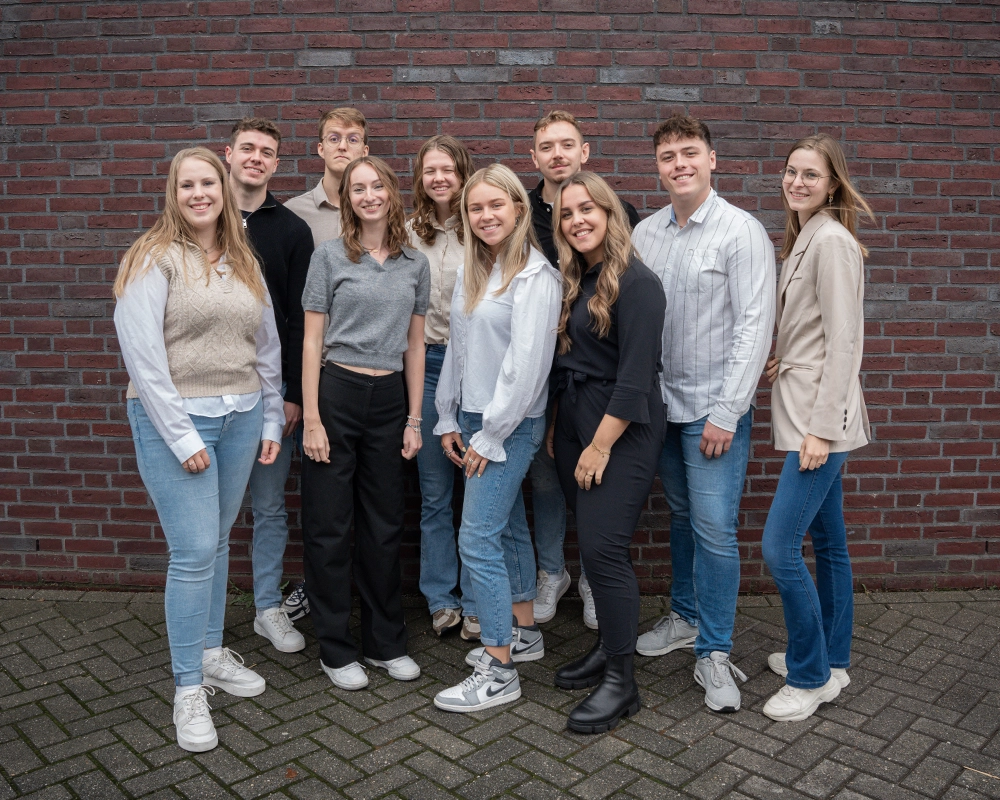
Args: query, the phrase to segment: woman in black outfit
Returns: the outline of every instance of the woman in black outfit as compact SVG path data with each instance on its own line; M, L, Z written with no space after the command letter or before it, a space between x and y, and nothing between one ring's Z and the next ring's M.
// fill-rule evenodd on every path
M564 493L576 519L583 566L592 586L599 625L598 641L590 653L556 672L556 685L567 689L601 685L569 714L568 727L577 732L596 733L612 729L622 717L638 713L640 701L632 666L638 626L639 594L629 550L635 526L652 487L664 433L664 411L658 377L665 306L660 280L637 258L631 244L628 221L614 192L599 176L582 171L562 184L554 208L554 232L564 284L563 309L559 327L557 412L550 441Z

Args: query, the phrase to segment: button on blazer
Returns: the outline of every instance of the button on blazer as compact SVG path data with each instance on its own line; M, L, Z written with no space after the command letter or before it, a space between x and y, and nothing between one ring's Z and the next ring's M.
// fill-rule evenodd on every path
M848 230L824 210L813 215L802 228L789 257L782 266L778 288L776 357L780 359L777 377L771 387L772 439L777 451L798 451L807 433L830 441L830 452L850 451L869 443L871 432L860 380L864 333L864 272L861 248Z

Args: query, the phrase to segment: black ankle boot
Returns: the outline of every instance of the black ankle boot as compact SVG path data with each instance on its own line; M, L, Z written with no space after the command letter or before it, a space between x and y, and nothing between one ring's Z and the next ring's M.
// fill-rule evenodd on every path
M570 713L567 723L568 729L582 733L600 733L613 729L623 717L635 715L641 707L638 687L633 676L633 653L625 655L608 656L603 680L597 688Z
M607 661L607 655L603 648L603 642L602 633L598 631L597 641L593 648L584 656L557 670L554 681L556 686L565 689L581 689L597 685L603 678Z

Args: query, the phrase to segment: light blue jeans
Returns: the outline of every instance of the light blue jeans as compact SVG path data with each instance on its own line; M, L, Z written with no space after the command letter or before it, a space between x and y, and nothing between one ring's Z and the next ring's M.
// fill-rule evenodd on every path
M417 455L417 460L421 497L420 590L426 599L431 615L444 608L462 609L463 616L477 616L477 611L467 568L463 565L460 571L452 507L453 491L456 467L443 453L440 437L432 434L438 418L435 406L435 394L446 348L442 345L427 345L425 357L425 381L421 415L421 430L423 445ZM460 579L461 599L457 591Z
M802 689L817 689L830 680L830 667L849 668L853 623L853 580L844 521L841 469L848 456L847 452L830 453L825 464L815 470L799 471L799 453L788 452L765 526L762 544L764 558L780 591L788 636L786 659L788 685ZM815 555L816 571L815 585L804 561L801 545L807 529L810 533Z
M729 450L720 457L708 459L700 452L699 445L707 417L690 423L667 423L665 441L659 464L659 473L671 514L670 542L672 566L671 609L689 623L700 628L695 644L695 655L700 658L714 651L730 653L740 579L740 565L737 537L738 512L746 475L753 412L752 407L739 421Z
M509 645L512 640L512 603L533 600L536 595L535 557L527 524L521 486L535 453L542 443L545 432L545 417L524 420L504 442L505 462L489 462L481 477L466 479L459 548L462 559L469 571L482 631L480 639L483 645L499 647ZM464 442L468 445L472 435L482 428L482 414L460 412L459 423Z
M560 575L565 567L564 545L566 530L566 501L559 483L554 460L543 445L536 454L529 469L532 491L534 518L534 537L537 556L538 568L554 576Z
M283 573L283 560L288 538L287 513L285 505L285 492L296 436L282 438L280 452L275 462L269 465L262 465L255 458L249 481L254 524L252 554L254 601L258 612L280 607L282 600L280 586Z
M156 431L138 399L128 399L127 410L134 440L138 469L159 517L170 552L165 593L165 616L175 684L183 687L202 683L202 658L204 649L222 646L228 572L229 532L241 507L256 453L260 445L263 421L262 402L248 412L233 412L217 418L190 416L204 443L211 463L209 469L197 474L187 473Z

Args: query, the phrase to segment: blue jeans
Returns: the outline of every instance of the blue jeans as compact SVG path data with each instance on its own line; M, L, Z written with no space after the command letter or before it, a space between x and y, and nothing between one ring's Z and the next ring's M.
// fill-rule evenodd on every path
M535 544L537 551L538 568L552 575L560 575L565 567L564 542L566 531L566 501L559 482L554 460L543 445L535 455L529 470L533 499Z
M214 418L191 415L191 420L204 442L211 463L209 469L197 474L187 473L156 431L138 399L129 399L127 407L140 475L157 511L170 552L165 593L165 617L175 683L178 687L201 684L203 649L222 646L228 573L229 533L242 504L256 452L260 445L263 420L262 402L248 412L232 412L223 417Z
M296 439L294 435L282 439L280 452L275 462L269 465L262 465L255 458L249 481L254 523L252 553L254 600L257 612L280 607L282 600L280 586L283 573L283 559L288 537L287 516L285 505L285 489L289 473L293 448Z
M417 459L421 497L420 590L426 599L432 615L440 609L461 607L465 616L476 616L477 612L468 571L463 565L460 572L452 507L453 491L456 467L443 453L439 437L432 434L438 418L435 406L435 394L446 348L442 345L427 345L425 357L425 381L421 415L421 430L423 445L417 455ZM460 579L461 585L461 600L456 590Z
M788 685L802 689L822 687L830 678L830 667L849 668L853 622L853 582L844 521L841 469L849 453L830 453L825 465L813 470L800 472L798 452L788 452L765 526L763 537L763 555L781 594L788 637L786 660ZM816 580L815 585L802 557L802 542L807 529L810 533L816 560Z
M489 462L481 477L466 479L459 548L462 559L469 571L482 631L480 639L483 645L499 647L509 645L512 640L512 603L533 600L536 595L535 557L527 524L521 486L533 457L543 440L545 432L545 418L524 419L504 443L506 462ZM482 428L482 414L460 412L459 421L464 442L468 445L472 435Z
M690 423L667 423L665 441L659 464L659 473L671 514L670 544L672 565L671 608L690 624L699 626L699 634L695 643L696 657L704 657L715 651L730 653L740 579L740 565L737 537L738 512L746 475L753 412L752 407L739 421L729 450L720 457L708 459L700 452L699 445L707 417Z

